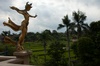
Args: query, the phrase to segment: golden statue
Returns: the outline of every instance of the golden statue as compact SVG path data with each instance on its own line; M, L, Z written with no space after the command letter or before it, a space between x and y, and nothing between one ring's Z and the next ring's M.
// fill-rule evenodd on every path
M7 36L5 36L4 40L6 43L10 43L16 46L16 51L20 51L24 50L23 46L22 45L24 41L25 36L26 36L29 22L29 17L31 17L36 18L37 16L38 15L33 16L28 13L27 11L28 11L33 7L31 6L32 4L33 3L29 4L28 5L28 1L25 6L25 9L23 10L18 9L18 8L13 6L9 8L13 9L11 10L16 10L18 13L23 15L25 19L22 21L21 25L17 25L9 18L8 17L8 22L3 22L4 26L8 26L9 27L15 31L17 31L21 30L21 35L20 33L19 40L18 39L17 43Z

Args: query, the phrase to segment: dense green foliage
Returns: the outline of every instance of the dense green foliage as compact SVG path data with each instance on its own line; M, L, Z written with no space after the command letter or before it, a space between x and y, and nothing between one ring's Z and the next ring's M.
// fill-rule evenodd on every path
M94 54L94 47L95 47L93 42L90 38L84 37L80 38L78 41L77 50L78 54L77 54L80 61L82 62L83 66L90 66L94 64L93 62L94 62L93 58Z
M90 25L90 37L95 43L95 50L94 48L95 52L95 58L94 56L95 61L95 65L98 66L100 65L100 21L95 21L97 22L92 22Z
M4 44L0 43L0 49L1 55L4 55L9 56L13 55L14 50L15 52L15 47L11 45Z
M64 54L65 53L65 49L62 48L66 46L65 45L58 42L54 42L56 43L52 43L49 47L48 54L47 52L48 56L50 56L51 59L47 61L46 66L67 66L67 62Z
M99 30L100 26L100 21L96 21L98 22L92 22L90 25L90 29L88 33L88 36L80 38L77 42L72 45L72 48L74 52L81 64L79 65L83 66L81 65L86 66L99 66L100 65L99 61L100 63L100 28Z

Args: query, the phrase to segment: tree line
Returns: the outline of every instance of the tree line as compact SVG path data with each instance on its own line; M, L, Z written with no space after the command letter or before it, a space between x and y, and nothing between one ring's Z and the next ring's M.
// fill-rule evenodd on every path
M66 40L65 35L65 33L61 32L60 33L55 30L52 31L52 32L48 29L44 30L44 31L40 33L39 32L33 33L35 32L28 32L25 38L25 42L30 42L39 41L43 39L48 40L52 40L57 39ZM14 33L10 34L12 33L9 31L2 31L2 33L0 34L1 38L0 39L1 41L3 36L8 36L12 38L17 41L20 34L21 33L18 34ZM61 37L63 38L58 38Z

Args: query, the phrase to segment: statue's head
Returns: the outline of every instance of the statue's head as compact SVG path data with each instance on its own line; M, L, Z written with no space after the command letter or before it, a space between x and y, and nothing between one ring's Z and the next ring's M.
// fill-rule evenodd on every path
M25 6L25 10L29 11L32 7L32 2L31 4L27 4L30 2L27 2Z

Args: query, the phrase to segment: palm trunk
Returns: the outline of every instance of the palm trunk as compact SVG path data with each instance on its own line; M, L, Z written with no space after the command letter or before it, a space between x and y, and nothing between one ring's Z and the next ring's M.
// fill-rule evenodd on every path
M81 36L81 28L78 22L78 40Z
M67 28L67 34L68 46L68 54L69 62L69 66L71 65L71 63L70 60L71 62L70 55L70 41L69 34L69 30Z

